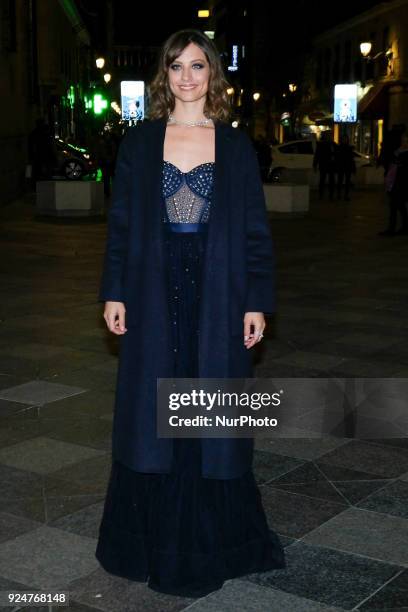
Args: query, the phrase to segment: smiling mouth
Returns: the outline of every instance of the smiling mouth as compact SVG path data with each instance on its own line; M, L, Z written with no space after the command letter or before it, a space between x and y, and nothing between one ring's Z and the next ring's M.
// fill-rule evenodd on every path
M183 85L179 86L180 88L185 89L192 89L196 87L194 85L188 86L184 86Z

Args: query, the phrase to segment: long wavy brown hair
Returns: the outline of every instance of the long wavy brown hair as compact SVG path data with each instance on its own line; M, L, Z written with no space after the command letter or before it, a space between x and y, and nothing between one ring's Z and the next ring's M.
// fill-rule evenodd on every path
M149 106L148 119L155 119L167 117L175 108L175 97L170 88L168 78L168 68L191 42L195 44L203 51L209 64L210 72L206 99L203 110L205 115L210 118L225 121L229 119L231 111L230 98L226 90L230 85L226 79L218 51L214 43L201 31L194 29L184 29L174 33L164 42L158 59L157 72L148 87Z

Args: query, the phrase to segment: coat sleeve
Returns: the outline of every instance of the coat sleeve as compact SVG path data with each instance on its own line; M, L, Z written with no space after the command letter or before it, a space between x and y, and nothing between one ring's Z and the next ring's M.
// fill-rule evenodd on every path
M124 271L127 254L130 199L131 162L131 146L134 139L134 128L130 128L123 138L119 147L116 164L113 185L111 205L108 214L108 221L107 236L101 281L98 298L99 302L112 301L124 302L123 287L123 281Z
M255 149L248 136L244 133L245 153L245 189L247 262L248 282L245 306L245 312L262 312L266 314L272 314L275 310L275 253L268 220L264 193L259 164Z

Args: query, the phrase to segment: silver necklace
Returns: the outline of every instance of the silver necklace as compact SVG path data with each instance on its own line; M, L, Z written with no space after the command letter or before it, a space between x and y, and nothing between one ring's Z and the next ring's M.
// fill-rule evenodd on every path
M207 118L207 119L197 121L189 122L183 122L175 119L173 115L170 113L168 117L168 123L182 125L190 127L195 126L201 126L206 125L211 122L211 119Z

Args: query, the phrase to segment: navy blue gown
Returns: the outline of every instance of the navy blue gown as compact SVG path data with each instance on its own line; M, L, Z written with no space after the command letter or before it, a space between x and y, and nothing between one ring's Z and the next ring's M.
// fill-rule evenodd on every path
M153 590L177 595L202 596L221 587L224 580L250 573L286 567L284 551L278 536L268 527L259 492L252 470L238 478L221 480L201 477L200 438L174 438L173 469L167 474L153 474L136 472L113 460L96 553L97 558L107 572L137 581L146 581ZM163 210L168 266L169 304L173 334L174 377L198 377L198 325L203 256L205 251L215 162L204 163L185 173L168 161L164 161L162 180Z

